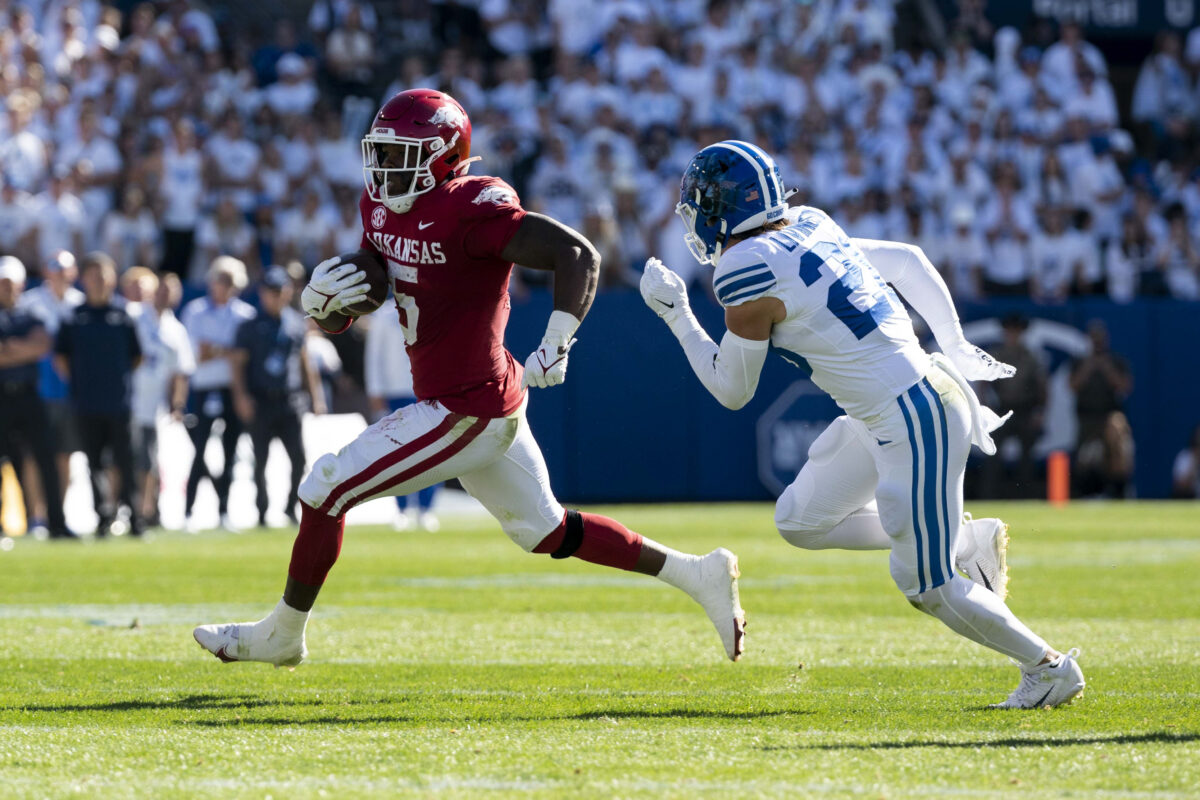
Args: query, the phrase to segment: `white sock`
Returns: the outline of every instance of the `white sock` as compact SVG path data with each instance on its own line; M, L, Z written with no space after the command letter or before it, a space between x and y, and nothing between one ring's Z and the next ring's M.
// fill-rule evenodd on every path
M664 552L666 556L665 563L656 577L666 583L691 594L695 588L694 583L697 574L692 565L702 557L679 552L655 542L650 542L654 547Z
M1051 650L1047 643L1021 622L996 595L963 577L955 576L948 583L917 596L919 608L940 620L957 633L969 639L1012 658L1028 670L1038 664Z
M877 504L873 500L865 506L849 515L826 531L801 531L780 529L781 535L790 543L800 548L812 550L834 549L857 550L890 550L892 541L881 525Z
M300 611L290 607L282 598L269 616L274 621L276 629L287 635L296 638L304 635L307 622L311 612L307 611Z

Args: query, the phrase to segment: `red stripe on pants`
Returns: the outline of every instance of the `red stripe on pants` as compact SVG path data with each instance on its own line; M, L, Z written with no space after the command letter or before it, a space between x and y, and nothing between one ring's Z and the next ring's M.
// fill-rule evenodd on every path
M464 418L462 415L451 413L434 428L373 463L367 468L339 484L327 497L317 510L327 515L344 494L360 486L387 469L395 465L439 439Z
M480 418L467 429L461 436L446 447L410 468L389 479L379 486L371 490L372 495L380 494L411 479L411 478L440 464L459 452L472 442L487 426L491 420L484 418Z

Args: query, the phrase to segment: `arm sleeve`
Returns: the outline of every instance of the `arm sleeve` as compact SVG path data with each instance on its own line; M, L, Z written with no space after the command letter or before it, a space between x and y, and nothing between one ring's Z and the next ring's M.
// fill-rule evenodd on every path
M946 352L964 340L960 323L948 289L943 279L920 247L900 242L853 238L852 243L859 247L883 278L901 294L926 321L942 349Z
M719 346L709 337L689 310L668 322L670 328L680 342L694 372L708 391L724 406L733 410L741 409L754 396L769 346L769 341L749 340L727 331Z

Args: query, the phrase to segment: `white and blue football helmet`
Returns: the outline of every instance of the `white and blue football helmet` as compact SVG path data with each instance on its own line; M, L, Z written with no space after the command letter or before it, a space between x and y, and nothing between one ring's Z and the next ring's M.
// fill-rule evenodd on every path
M779 170L773 159L759 147L741 140L725 140L704 148L693 157L684 173L680 187L680 200L675 209L685 225L685 240L700 264L716 264L731 235L744 233L783 218L791 192L784 191Z

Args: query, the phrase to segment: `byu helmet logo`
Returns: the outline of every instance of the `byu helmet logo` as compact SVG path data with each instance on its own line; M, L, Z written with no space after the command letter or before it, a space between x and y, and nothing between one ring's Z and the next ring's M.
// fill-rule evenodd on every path
M473 200L473 204L481 204L484 202L490 202L497 205L505 203L513 202L513 193L504 187L494 186L483 189L479 195Z
M439 107L430 119L428 124L436 126L441 125L446 125L457 128L461 128L465 123L465 116L461 110L455 105L447 103Z

